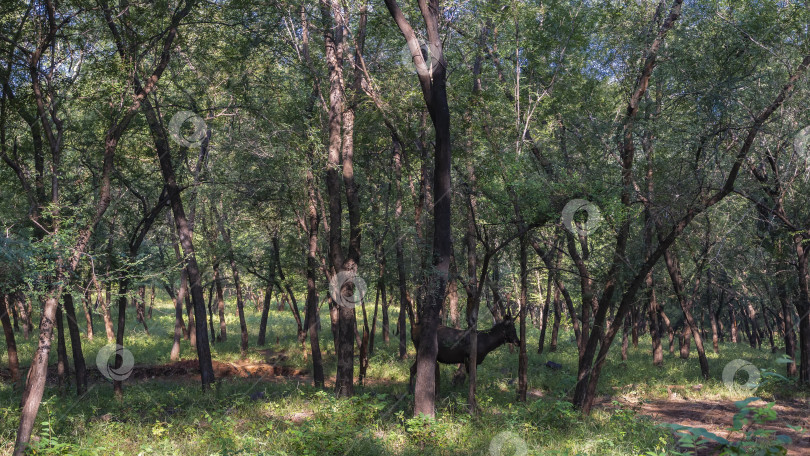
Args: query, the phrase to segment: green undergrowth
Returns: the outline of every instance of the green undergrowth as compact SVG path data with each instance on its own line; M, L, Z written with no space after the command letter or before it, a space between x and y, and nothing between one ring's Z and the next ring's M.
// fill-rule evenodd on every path
M664 367L651 366L648 339L642 339L638 348L630 347L628 361L621 362L618 343L613 349L602 375L598 393L601 405L585 418L568 403L576 380L576 346L569 331L562 331L557 351L536 354L538 331L529 324L529 397L527 403L516 402L517 350L504 347L489 355L479 369L478 401L482 412L473 418L466 411L467 385L451 386L454 366L442 366L441 395L436 419L412 418L413 397L407 394L408 369L414 355L410 340L408 360L398 360L397 336L392 333L388 345L378 333L365 387L357 385L355 398L340 399L297 378L220 378L211 393L201 394L199 384L191 377L167 377L127 380L123 401L114 399L111 384L98 375L91 375L90 391L80 399L72 391L62 393L49 381L34 431L35 454L106 455L110 454L211 455L259 454L276 455L472 455L511 454L524 448L527 455L615 455L664 454L674 447L673 431L637 414L624 402L615 402L620 396L640 401L664 399L676 384L678 394L688 399L741 400L751 393L743 388L730 388L721 380L723 367L733 359L743 359L768 372L785 373L778 355L739 344L722 344L720 354L708 353L712 379L702 380L695 351L687 361L666 352ZM295 322L290 312L271 310L266 347L255 348L260 316L254 306L246 307L250 337L249 361L260 362L271 356L289 368L310 369L295 335ZM150 335L131 317L124 345L132 351L136 366L168 364L173 332L173 309L168 301L158 300L149 324ZM20 389L0 382L0 455L11 452L19 416ZM213 359L223 362L240 360L238 324L232 301L228 301L228 341L212 343ZM335 361L327 311L323 311L321 340L327 377L334 375ZM806 394L789 383L771 379L757 394L762 397ZM99 317L94 342L82 341L89 368L95 370L96 353L107 343ZM21 365L29 365L36 341L18 337ZM181 359L195 359L195 351L183 340ZM544 367L547 360L563 365L558 371ZM6 365L5 345L1 345L0 365ZM391 323L396 321L396 312L391 308Z

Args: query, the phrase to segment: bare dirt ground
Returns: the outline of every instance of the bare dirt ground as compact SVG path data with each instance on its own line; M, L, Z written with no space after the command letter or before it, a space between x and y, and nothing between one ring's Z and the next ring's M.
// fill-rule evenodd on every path
M723 400L689 399L674 397L664 400L654 400L647 402L640 402L622 397L600 399L599 406L607 408L614 408L613 400L620 402L623 406L633 408L641 414L651 416L656 422L678 424L686 426L703 428L721 437L733 440L740 438L740 433L733 434L728 430L732 425L733 416L739 411L733 401ZM805 401L790 399L777 399L774 408L779 418L758 427L762 429L774 430L778 434L787 435L793 441L788 447L788 455L810 455L810 405ZM709 455L718 453L717 446L707 447L700 455ZM787 424L803 428L804 432L800 433L789 428ZM751 406L764 406L766 401L751 402Z

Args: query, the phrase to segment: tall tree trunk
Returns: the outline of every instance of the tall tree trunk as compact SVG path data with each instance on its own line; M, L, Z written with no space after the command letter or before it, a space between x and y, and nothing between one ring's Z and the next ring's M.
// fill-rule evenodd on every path
M757 312L754 308L753 304L751 304L751 299L747 298L745 300L745 307L748 312L746 315L751 323L751 348L762 348L762 337L760 337L761 330L759 328L759 324L757 321Z
M679 341L680 357L683 359L688 359L690 352L691 338L693 334L689 327L688 323L684 321L679 337Z
M86 332L88 340L92 342L94 335L94 330L92 316L92 293L91 289L92 281L92 268L89 274L88 283L82 297L83 308L85 317L86 328Z
M784 282L780 281L777 285L777 294L781 305L783 326L783 330L785 346L785 355L795 362L789 362L786 366L786 375L790 377L797 377L797 370L795 361L796 357L794 341L794 325L793 318L794 314L793 309L788 300L787 288Z
M446 60L442 49L443 45L439 30L439 17L440 11L438 0L419 3L426 26L431 55L430 62L425 62L420 45L415 33L397 4L395 0L385 0L386 6L406 40L414 60L425 103L433 124L435 133L433 191L433 268L426 281L427 299L424 306L420 307L420 340L417 355L417 365L415 391L414 416L426 415L431 417L435 416L436 360L438 351L437 330L448 278L452 251L451 228L451 162L450 117L446 88Z
M116 346L124 347L124 339L126 327L126 317L127 297L126 299L129 278L125 276L121 278L119 285L118 308L117 328L116 339ZM114 394L119 401L123 399L123 380L116 377L113 381ZM114 367L118 369L122 367L123 359L116 348L116 354Z
M397 322L397 331L399 338L399 360L404 359L407 353L406 318L406 310L409 305L407 293L407 281L401 231L401 220L403 212L401 180L402 176L401 170L402 166L402 144L397 137L392 135L392 142L394 173L394 182L396 195L395 206L395 216L394 229L396 262L397 266L397 283L399 294L399 310Z
M218 214L216 209L212 204L212 210L217 219L217 223L224 242L228 259L231 267L237 298L237 310L240 323L241 336L240 343L240 352L243 358L246 356L248 347L248 334L246 321L244 311L244 305L242 288L238 268L236 264L231 238L230 228L226 226L227 222L227 213L222 207L222 214Z
M217 309L219 317L220 332L219 337L222 342L227 341L227 328L225 318L225 303L220 270L218 262L214 266L214 272L216 293ZM266 313L267 309L262 312Z
M12 383L14 387L18 386L20 381L19 363L18 359L14 332L11 326L8 315L8 309L14 307L7 295L0 295L0 321L3 327L10 373Z
M138 298L134 299L136 308L137 317L139 322L143 325L146 335L149 335L149 330L146 322L145 309L145 285L139 285L137 294Z
M659 316L659 305L657 300L651 271L647 277L646 281L647 291L649 327L652 344L653 365L658 366L663 366L663 351L661 343L661 334Z
M676 254L669 249L664 254L665 262L679 303L685 319L685 327L688 328L695 341L696 348L698 352L700 366L703 377L708 380L710 376L708 361L706 357L701 334L692 314L692 306L694 301L694 297L687 298L685 295L683 279L680 270L679 262ZM699 288L700 280L699 273L692 291L692 296L696 295ZM681 351L681 357L685 359L683 345ZM688 358L688 339L686 347L686 355Z
M205 304L201 281L194 248L192 240L193 236L187 220L180 196L180 188L176 179L172 162L168 140L164 126L160 123L154 110L149 100L145 99L142 105L156 148L161 170L167 190L180 242L183 249L185 268L189 278L195 320L194 325L196 336L196 346L201 376L202 391L207 391L214 380L214 376L205 318Z
M87 375L86 366L83 354L80 334L78 324L76 320L73 298L69 292L64 292L63 299L71 342L72 354L74 362L74 366L76 381L77 395L82 396L87 390Z
M730 328L731 340L732 343L738 343L738 328L735 309L734 302L733 298L727 302L729 311Z
M70 368L67 356L63 322L63 315L62 306L58 306L56 310L57 336L57 372L58 386L61 393L65 391L69 385L69 379L68 379Z
M520 292L519 335L520 340L518 374L518 401L525 402L527 393L528 385L527 374L528 366L526 331L526 321L528 305L528 270L527 266L528 234L525 232L521 238L520 247Z
M267 326L267 322L269 314L269 309L271 304L274 285L274 281L270 280L267 285L264 297L264 302L262 308L261 318L258 338L257 341L257 345L261 346L265 345ZM271 264L271 279L274 279L275 273L275 266ZM316 294L316 301L317 299L317 292Z
M625 320L623 327L622 339L621 350L621 357L622 361L627 361L628 357L629 339L629 335L631 324L631 316L630 312L625 318Z
M31 314L28 310L25 301L25 297L21 292L17 292L12 295L11 299L13 299L19 313L20 317L22 321L23 333L23 337L27 340L30 336L30 332L33 331L33 325L31 319Z
M555 287L554 298L553 302L555 319L552 328L552 337L550 347L550 351L553 352L557 351L559 331L561 320L561 309L560 290Z
M551 271L549 271L545 298L542 313L542 320L537 354L542 354L544 348L547 326L549 319L550 304L552 292L551 292L553 285ZM541 288L539 272L535 272L537 285L539 294L542 298L542 290Z
M216 283L212 282L209 287L208 304L208 320L209 324L210 334L211 341L216 341L217 339L214 327L213 318L213 293Z
M807 266L810 259L810 249L806 248L808 236L798 233L794 235L794 244L796 253L798 281L799 285L799 295L796 303L796 307L799 313L799 350L800 354L799 373L800 382L804 384L810 384L810 267Z

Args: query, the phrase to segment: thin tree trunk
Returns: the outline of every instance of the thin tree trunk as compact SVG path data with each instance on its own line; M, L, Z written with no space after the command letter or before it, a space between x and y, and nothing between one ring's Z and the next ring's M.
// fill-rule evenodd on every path
M89 282L83 294L82 299L84 313L86 326L86 332L88 340L92 342L94 335L94 330L92 316L92 311L91 307L92 303L91 288L90 288L92 281L92 270L90 271L91 277L89 277Z
M679 338L680 357L683 359L688 359L690 354L691 338L693 334L689 327L688 323L684 321Z
M519 335L520 340L519 355L518 378L518 401L525 402L528 388L528 382L527 378L528 364L526 332L526 321L528 305L528 270L527 266L528 234L525 232L521 238L520 247L520 292Z
M685 327L688 328L695 341L696 348L698 352L700 366L703 377L708 380L710 376L708 361L706 357L701 334L692 314L692 309L694 297L687 298L685 295L683 279L680 270L679 262L676 253L671 251L671 249L667 249L664 253L665 262L679 303L685 318ZM699 288L700 280L700 273L699 273L692 291L692 296L695 296ZM681 351L681 358L688 358L688 340L687 338L686 349L686 356L684 356L684 350L683 345ZM697 268L699 272L702 265Z
M77 395L82 396L87 390L87 375L86 366L83 354L80 334L78 324L76 320L73 298L70 293L65 292L63 296L63 300L71 342L72 352L76 381Z
M796 357L794 341L794 329L793 316L794 314L792 306L788 302L787 288L783 281L777 284L777 293L782 309L783 330L785 346L785 355L795 362L789 362L786 366L786 375L790 377L796 377L798 372L795 361Z
M117 324L116 345L122 347L124 346L124 338L125 334L127 298L128 278L124 276L119 283L118 312ZM116 377L113 381L114 394L120 402L123 398L123 380ZM114 368L119 369L122 365L123 359L116 349L116 354Z
M219 336L219 340L223 341L223 342L227 340L227 327L225 319L225 304L221 274L218 262L214 266L214 276L216 292L217 308L219 319L220 332Z
M239 319L241 332L240 347L240 352L243 358L246 356L248 347L248 333L244 310L243 292L238 269L236 263L232 245L230 228L226 226L227 222L227 212L223 209L221 215L217 213L217 209L212 205L212 211L217 219L217 223L225 245L227 255L231 268L237 296L237 311ZM299 321L299 331L301 325Z
M7 295L0 295L0 304L2 304L2 308L0 308L0 322L2 322L5 338L11 381L14 387L18 386L20 382L19 364L14 332L11 326L8 316L8 309L14 308Z
M213 293L215 285L213 281L209 287L208 304L208 320L209 324L210 334L211 341L216 341L217 339L214 327L213 318L213 309L212 305L213 299Z
M621 357L622 361L627 361L628 356L629 340L628 333L630 332L631 322L631 315L629 314L625 317L625 321L623 327L622 339L621 350Z
M553 285L551 272L549 271L545 298L542 313L542 320L537 354L542 354L544 348L547 326L549 320L549 316L551 297L551 292ZM539 295L542 296L542 290L541 288L539 272L535 272L535 276Z
M554 308L554 323L552 327L552 331L550 348L550 352L556 352L558 345L558 341L559 331L561 320L561 311L560 290L555 287L554 298L553 302Z
M318 228L320 221L320 214L317 209L316 185L315 178L312 168L307 168L307 182L308 200L307 215L308 247L306 277L307 283L306 313L305 318L307 325L306 329L309 334L313 372L313 379L314 387L324 388L324 371L319 339L320 319L318 308L318 291L316 281L318 270ZM301 12L305 25L308 24L303 6ZM272 292L272 284L269 284L266 296ZM308 43L308 32L304 32L307 41ZM270 306L267 300L265 308Z
M188 274L193 304L195 321L193 326L189 320L190 327L194 327L196 335L196 346L201 376L202 391L207 391L214 380L214 376L205 318L205 304L201 281L194 248L192 241L193 237L191 229L188 223L180 196L180 188L176 179L172 162L168 140L164 126L160 123L149 100L144 98L142 106L154 140L162 174L164 180L183 252L185 268Z
M731 342L736 344L738 341L738 328L735 309L734 303L733 299L728 301L729 315L730 322Z
M149 330L146 322L145 311L145 286L141 284L138 288L138 299L134 299L136 308L137 316L138 320L143 326L146 334L149 335Z
M267 285L264 297L264 301L262 309L259 333L257 341L257 346L264 346L266 340L267 324L274 286L272 279ZM271 278L274 278L275 270L275 266L271 264Z
M25 302L25 298L22 292L17 292L12 295L19 313L22 323L23 331L23 335L25 339L29 339L31 331L33 331L33 325L31 319L31 313L27 310Z
M60 393L63 393L69 386L69 381L68 377L70 372L70 368L67 356L63 322L63 314L62 307L58 305L56 312L57 334L57 376Z

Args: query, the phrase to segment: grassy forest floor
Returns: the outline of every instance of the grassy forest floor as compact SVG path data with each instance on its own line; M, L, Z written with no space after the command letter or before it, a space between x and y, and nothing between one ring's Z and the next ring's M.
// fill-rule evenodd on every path
M96 317L96 339L82 344L90 373L90 388L86 395L77 399L74 388L60 394L52 367L34 433L38 454L126 455L141 454L227 455L242 454L293 455L498 455L497 442L507 441L500 454L511 454L509 441L528 455L613 455L668 454L675 451L673 432L657 423L667 422L706 428L725 438L736 409L733 402L754 395L776 402L777 419L763 427L791 436L790 454L810 454L810 440L806 432L791 430L788 425L810 428L807 392L790 385L768 380L754 393L726 386L721 379L724 366L734 359L745 359L757 367L783 373L784 367L768 349L754 350L744 344L721 344L720 355L708 352L712 379L702 381L695 351L687 361L665 351L663 368L652 367L648 339L643 337L637 349L630 346L628 362L621 362L618 343L614 346L601 379L598 404L592 415L584 418L564 400L573 392L576 370L576 345L568 330L561 333L557 352L535 353L539 332L529 325L529 401L516 403L517 351L504 346L488 356L479 369L478 399L483 413L474 419L466 413L467 385L451 386L453 366L442 366L441 398L435 423L412 418L412 398L407 395L408 368L414 353L409 339L409 360L398 362L396 336L387 344L382 340L379 321L377 337L365 386L356 386L356 397L337 401L330 392L312 388L308 363L295 336L295 323L289 310L281 312L271 309L266 347L255 347L260 315L255 308L246 308L251 346L247 357L240 360L238 322L233 301L227 302L228 341L211 344L218 382L211 394L201 395L196 367L196 352L183 340L181 362L169 363L174 320L171 302L157 299L147 337L130 307L125 344L135 359L134 374L125 382L123 403L114 398L111 384L96 369L96 354L107 344L101 319ZM12 390L5 367L0 372L0 454L11 453L19 417L20 389ZM323 309L321 341L327 378L334 377L335 359L327 311ZM35 338L25 340L17 333L20 363L26 370L35 349ZM0 366L7 366L5 343L0 341ZM549 360L563 365L558 371L544 367ZM392 331L396 317L395 309L391 309ZM56 364L55 343L50 364ZM485 316L482 328L491 324Z

